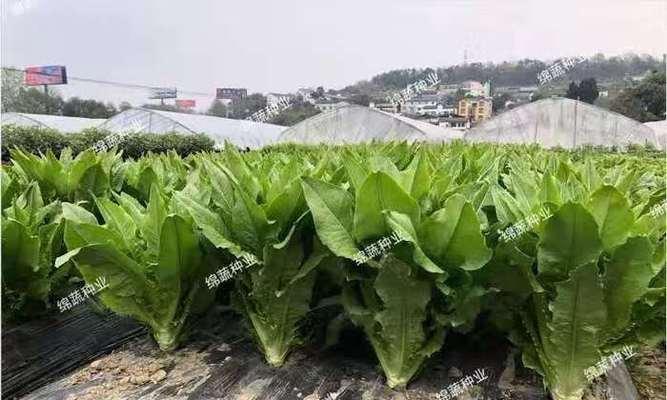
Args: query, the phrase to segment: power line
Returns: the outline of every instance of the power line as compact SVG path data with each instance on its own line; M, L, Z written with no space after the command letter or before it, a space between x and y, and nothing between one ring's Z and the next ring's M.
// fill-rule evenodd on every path
M87 78L76 77L67 75L67 79L70 80L82 82L102 84L135 89L144 89L151 90L165 88L162 86L152 86L140 84L125 83ZM2 67L2 69L17 72L28 73L49 76L53 76L52 74L44 73L43 72L27 71L23 69L8 67ZM179 93L190 95L203 96L215 96L215 94L194 91L178 90Z

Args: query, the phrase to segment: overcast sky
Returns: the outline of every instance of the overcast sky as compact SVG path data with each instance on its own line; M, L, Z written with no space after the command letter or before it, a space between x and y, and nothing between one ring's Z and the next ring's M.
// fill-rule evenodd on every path
M464 49L468 49L468 61L501 61L525 58L550 59L570 55L588 56L600 52L611 55L633 52L659 56L664 52L667 35L667 0L544 1L518 0L459 1L411 0L298 0L262 1L186 0L2 0L2 66L66 65L70 76L160 86L175 86L181 90L211 93L207 96L182 95L178 97L196 98L201 105L208 106L216 87L246 87L253 92L286 92L310 85L337 89L388 70L407 67L445 66L462 63ZM118 102L128 100L136 105L145 102L145 91L71 81L70 85L60 87L61 93Z

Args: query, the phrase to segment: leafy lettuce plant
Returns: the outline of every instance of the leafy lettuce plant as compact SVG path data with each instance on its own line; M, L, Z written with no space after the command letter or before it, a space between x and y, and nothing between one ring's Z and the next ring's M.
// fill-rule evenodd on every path
M99 153L89 150L80 153L73 159L71 150L67 148L60 153L60 158L56 158L51 151L40 157L17 149L11 151L14 173L26 182L37 182L45 199L57 199L61 201L75 202L84 200L92 202L92 196L109 196L112 188L120 189L123 179L121 157L121 153Z
M510 338L522 348L523 363L544 376L546 385L556 400L580 400L588 383L586 370L596 365L602 357L624 346L664 340L664 308L655 305L664 300L664 222L656 222L658 233L648 229L645 215L637 218L628 199L614 186L598 184L593 186L599 188L586 197L580 183L572 182L571 197L585 197L580 201L561 201L552 197L553 215L537 227L537 232L513 243L499 243L490 267L492 283L509 295L517 319ZM510 314L507 309L499 308L500 313ZM512 282L506 277L513 273Z
M173 191L180 190L185 186L187 173L187 164L179 157L177 153L172 150L162 154L153 154L143 157L136 161L127 161L122 164L120 168L124 177L122 184L122 190L126 193L134 197L143 204L147 202L150 196L151 187L154 185L158 186L165 195L171 196Z
M2 166L0 169L0 183L1 187L0 200L0 206L2 210L8 207L12 204L13 200L23 192L27 186L28 182L23 182L14 170L8 166Z
M63 226L60 215L60 204L57 200L48 204L44 204L38 184L33 181L2 213L2 292L3 318L8 319L22 318L45 311L49 304L49 295L67 279L69 271L66 267L57 272L53 267L54 259L65 250L62 242Z
M69 251L57 260L56 267L72 260L86 281L91 283L102 277L109 287L98 293L102 303L116 313L132 317L149 327L160 349L167 351L175 349L187 333L189 318L203 312L213 300L212 292L205 288L205 276L215 270L216 266L191 222L175 213L157 187L153 185L147 206L143 207L136 199L124 193L117 197L117 203L107 198L95 198L96 204L105 222L101 225L92 213L75 204L63 203L63 212L66 222L64 238Z
M348 260L347 279L343 289L343 304L351 319L364 330L377 355L390 387L404 387L420 369L426 359L441 348L447 328L469 329L479 310L481 297L486 291L475 282L473 272L484 266L492 254L485 244L477 214L471 203L461 195L451 195L432 213L425 212L434 206L427 198L434 175L424 152L418 152L404 170L399 171L391 159L378 155L371 158L368 168L353 158L345 162L355 195L343 187L310 178L303 179L303 190L314 220L319 238L335 255ZM404 240L384 254L358 265L360 249L396 234Z
M282 365L291 350L301 342L299 327L311 307L316 266L330 254L316 239L312 226L307 217L307 210L298 177L313 167L299 163L293 158L289 160L270 156L260 159L250 167L235 149L229 147L218 157L201 156L196 159L198 169L194 173L202 182L196 186L211 188L210 198L196 198L179 192L174 195L175 203L187 210L195 223L210 242L225 253L234 257L253 257L258 262L234 276L235 286L233 301L236 308L246 317L252 332L268 363L276 367Z

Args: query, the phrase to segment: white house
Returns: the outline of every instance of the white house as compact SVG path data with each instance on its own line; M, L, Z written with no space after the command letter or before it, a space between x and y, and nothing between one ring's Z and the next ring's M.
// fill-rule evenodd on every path
M421 94L411 98L404 103L402 107L402 113L407 114L418 115L423 114L423 107L436 107L440 99L438 95L432 94Z
M442 101L439 95L433 94L422 94L407 101L403 106L402 112L410 115L431 116L436 117L452 115L454 114L456 110L454 105L448 104Z
M316 101L311 96L316 90L313 88L308 87L310 88L299 88L295 94L303 99L303 101L308 102L314 105Z
M268 93L266 96L268 106L272 106L278 104L281 98L287 98L291 100L294 96L295 95L290 94L272 93Z

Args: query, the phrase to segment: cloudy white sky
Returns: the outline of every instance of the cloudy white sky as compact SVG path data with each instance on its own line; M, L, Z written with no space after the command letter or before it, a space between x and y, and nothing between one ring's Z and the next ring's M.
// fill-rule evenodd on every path
M268 92L292 91L299 87L323 85L327 88L339 88L384 71L406 67L446 66L462 62L464 49L468 49L469 61L500 61L527 58L549 59L569 55L590 55L600 52L611 55L633 52L659 56L666 51L667 25L667 0L546 1L542 0L327 0L234 1L214 0L2 0L2 66L66 65L70 76L160 86L175 86L182 90L210 93L210 97L182 95L208 105L217 86L246 87L251 91ZM70 85L61 87L62 94L96 98L117 103L124 99L136 104L145 103L145 91L71 81Z

